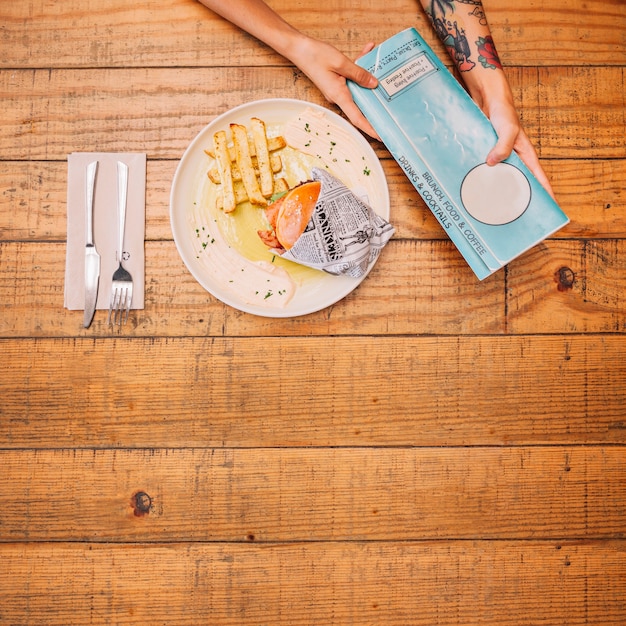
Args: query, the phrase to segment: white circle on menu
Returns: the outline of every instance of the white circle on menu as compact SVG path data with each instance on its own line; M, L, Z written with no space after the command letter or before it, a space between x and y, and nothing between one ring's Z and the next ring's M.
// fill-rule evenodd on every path
M508 163L501 163L491 166L483 163L470 170L463 181L461 188L461 197L463 204L470 215L479 221L491 225L501 225L509 223L520 217L528 207L531 199L531 189L530 184L523 172L516 167Z

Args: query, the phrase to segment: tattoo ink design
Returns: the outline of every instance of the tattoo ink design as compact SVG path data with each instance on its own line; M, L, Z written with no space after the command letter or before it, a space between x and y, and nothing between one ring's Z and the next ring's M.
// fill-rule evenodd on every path
M459 28L456 21L444 20L435 24L438 34L446 47L450 55L454 60L460 72L468 71L475 67L475 63L470 58L471 50L464 29Z
M476 42L479 54L478 60L482 65L484 67L488 69L502 69L502 65L496 50L495 45L491 36L486 37L480 37Z
M428 12L430 16L433 21L438 17L445 18L446 12L454 12L454 2L451 0L432 0L430 8L427 12Z
M477 18L479 22L482 26L487 26L487 21L486 16L483 9L482 10L482 6L475 6L474 10L468 14Z
M474 6L472 10L468 15L475 17L482 26L487 26L487 20L480 0L432 0L427 12L438 36L444 44L460 72L468 72L477 65L470 57L472 52L463 28L459 28L458 23L453 20L455 12L455 3ZM478 61L485 69L502 69L502 65L498 56L492 36L478 38L476 42L478 54Z
M474 68L476 64L470 59L471 51L464 29L458 27L458 23L447 17L447 13L454 13L454 2L447 0L433 0L428 13L438 36L444 44L460 72L465 72Z

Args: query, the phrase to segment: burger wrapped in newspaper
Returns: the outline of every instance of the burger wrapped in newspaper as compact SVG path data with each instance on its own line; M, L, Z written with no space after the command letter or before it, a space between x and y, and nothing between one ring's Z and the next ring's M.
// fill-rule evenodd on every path
M340 180L323 170L315 167L312 171L312 179L295 187L267 207L266 215L272 229L258 233L262 240L272 251L286 259L333 274L360 277L364 275L371 264L394 233L394 229L386 220L375 213L373 209L343 184Z

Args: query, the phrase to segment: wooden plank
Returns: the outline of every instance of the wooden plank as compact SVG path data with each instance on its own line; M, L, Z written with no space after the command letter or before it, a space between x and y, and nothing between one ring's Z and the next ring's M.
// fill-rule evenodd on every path
M219 18L196 2L189 0L153 1L131 6L121 0L106 0L87 10L81 0L67 0L61 5L39 2L3 3L1 14L4 37L13 44L5 46L0 64L3 68L63 67L204 66L210 63L217 66L272 65L287 62L260 43ZM557 5L547 2L520 3L515 0L485 0L484 5L500 55L507 65L619 65L625 62L626 13L620 0L564 0ZM331 43L353 58L358 55L365 42L373 39L380 41L407 27L407 16L442 57L446 57L420 7L410 0L395 0L392 11L381 14L380 4L373 0L358 3L334 0L320 4L312 0L304 0L296 5L285 0L274 0L270 3L280 14L303 32ZM337 26L350 23L350 28Z
M504 331L504 274L500 273L482 282L478 281L453 245L444 241L398 241L388 244L369 276L358 288L338 303L311 315L283 319L247 315L221 303L207 292L187 270L172 241L146 243L146 298L144 311L132 311L123 334L127 336L152 336L200 334L304 335L385 333L430 332L491 333ZM0 322L0 336L117 336L119 331L106 325L106 311L98 311L89 330L82 328L82 311L67 311L63 307L65 244L58 244L0 243L0 300L8 303ZM466 305L469 300L475 301L470 310Z
M268 97L291 97L323 104L324 99L308 80L300 76L295 80L290 68L265 69L252 73L246 68L229 68L227 82L222 68L207 68L200 70L172 69L131 69L122 68L84 71L64 70L0 71L0 94L5 104L3 131L0 135L0 158L34 160L64 160L71 151L97 151L146 152L150 158L180 158L194 136L216 116L237 104Z
M551 180L559 203L570 218L570 224L556 233L555 238L626 238L626 159L613 160L565 159L544 161L543 165ZM0 172L0 241L24 240L43 241L65 240L66 234L67 165L66 161L5 161ZM388 156L382 160L389 187L392 206L392 220L396 230L395 238L446 239L447 235L425 205L407 178L393 160ZM172 239L169 217L169 197L171 184L178 161L149 161L147 165L146 200L146 241Z
M623 624L626 619L626 578L625 541L598 542L502 541L300 543L251 546L243 544L196 544L132 545L64 543L0 545L5 583L0 587L1 616L8 623L82 624L102 621L133 624L157 623L231 625L262 624L362 624L381 623L400 626L443 624L449 625L490 624L497 626L532 626L538 624Z
M389 446L500 445L553 443L590 445L625 442L626 372L626 335L544 336L515 337L415 337L267 337L244 339L205 337L185 339L149 337L143 340L115 339L19 339L2 341L0 440L4 448L159 447Z
M544 158L606 158L626 156L626 137L624 133L626 102L623 68L604 68L607 73L602 76L591 76L596 73L588 67L564 68L514 69L507 71L523 125L539 154ZM619 133L619 137L611 141L608 136L614 132ZM607 103L606 90L612 91L613 95L607 98L613 102Z
M524 65L543 67L551 65L582 65L598 63L602 65L624 65L626 58L626 11L622 0L565 0L558 5L546 0L533 0L526 2L515 0L484 0L483 4L500 57L506 66Z
M486 280L478 281L450 241L391 240L371 273L357 289L336 304L310 315L291 318L272 318L247 315L218 301L189 274L172 241L146 243L146 309L132 312L124 336L155 336L234 335L238 336L315 335L399 335L421 333L448 335L456 334L595 333L625 332L626 326L626 240L552 240L540 244ZM6 303L0 322L0 337L32 336L36 337L69 336L96 337L117 336L118 332L106 325L106 312L98 311L89 330L82 327L82 312L63 309L65 244L0 243L0 300Z
M0 158L7 160L63 160L71 151L145 151L151 159L178 159L198 132L217 115L236 105L261 98L288 97L324 104L322 96L302 74L294 75L290 68L264 68L254 72L239 67L230 69L226 83L222 68L182 69L106 69L85 71L77 82L77 70L0 70L0 95L5 107L3 131L0 135ZM539 70L532 68L513 68L509 73L526 130L543 158L626 158L626 138L623 132L626 88L623 69L618 67L577 67L561 67Z
M626 331L626 268L620 266L626 250L626 241L620 240L567 241L559 242L558 251L552 246L553 255L549 257L543 254L544 243L525 255L524 262L513 262L507 269L507 330L514 333L537 332L550 332L566 333L568 329L576 328L577 332L615 332L622 333Z
M626 525L624 447L412 448L268 449L48 450L0 451L3 480L0 484L1 538L6 541L102 541L154 543L168 541L326 541L502 538L523 539L538 537L558 539L620 538Z
M0 241L13 240L66 241L67 160L59 161L4 161L0 170ZM175 171L178 165L177 161L147 161L146 197L146 240L172 239L169 215L169 196Z
M624 217L626 209L626 160L585 160L570 159L566 160L543 161L543 165L551 181L558 202L571 220L567 226L556 233L554 237L615 238L626 238L626 221Z

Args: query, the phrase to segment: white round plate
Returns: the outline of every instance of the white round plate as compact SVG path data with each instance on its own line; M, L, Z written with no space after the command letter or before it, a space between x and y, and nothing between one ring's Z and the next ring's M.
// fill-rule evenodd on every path
M229 287L226 273L221 275L218 267L207 267L198 254L198 227L190 216L202 210L211 186L216 187L208 178L207 171L214 161L204 151L213 145L213 135L220 130L228 131L231 123L248 125L252 116L263 120L269 128L278 129L308 109L322 113L328 122L344 130L359 158L350 169L354 170L353 180L345 180L345 173L341 179L353 192L365 198L378 214L388 220L390 209L388 186L380 161L366 139L348 122L330 110L308 102L291 99L266 99L243 104L219 116L204 128L193 140L181 158L174 177L170 197L170 218L175 244L187 268L198 282L210 293L221 301L241 311L267 317L290 317L304 315L321 310L335 303L350 293L361 283L375 262L370 265L366 274L359 278L332 275L298 266L285 260L279 260L297 285L293 297L283 306L267 301L261 306L247 301ZM244 250L236 253L246 256Z

